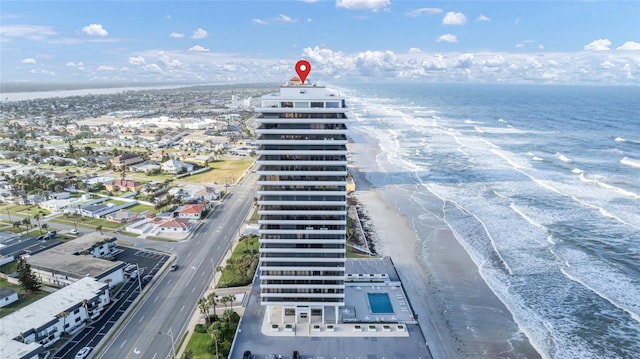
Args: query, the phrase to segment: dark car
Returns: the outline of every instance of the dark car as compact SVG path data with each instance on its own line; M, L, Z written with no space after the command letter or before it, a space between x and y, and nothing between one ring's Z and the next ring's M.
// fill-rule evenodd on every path
M243 353L243 357L241 358L246 359L251 359L252 356L251 351L248 350Z
M297 351L293 351L292 358L293 359L300 359L300 356L298 351L296 350Z

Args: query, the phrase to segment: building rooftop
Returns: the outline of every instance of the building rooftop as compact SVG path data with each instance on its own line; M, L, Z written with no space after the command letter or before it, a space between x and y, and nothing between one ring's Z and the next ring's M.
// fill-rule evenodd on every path
M63 274L81 278L87 276L97 278L104 273L124 264L122 261L112 261L95 258L90 255L82 255L82 251L89 250L96 244L103 241L111 241L115 239L114 237L105 235L96 232L84 235L75 239L29 257L28 261L32 268L36 269L41 268L47 268Z
M0 346L2 354L2 358L21 358L26 354L32 352L41 346L37 343L26 344L13 340L22 333L25 335L44 326L53 321L57 320L56 315L66 311L85 300L90 300L97 296L108 284L96 281L92 278L83 278L78 281L55 292L39 300L0 319Z

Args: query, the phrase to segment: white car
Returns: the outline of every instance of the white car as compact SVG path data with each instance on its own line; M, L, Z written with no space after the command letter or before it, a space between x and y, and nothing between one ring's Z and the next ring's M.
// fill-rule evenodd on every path
M94 348L90 347L83 347L75 356L74 358L77 359L83 359L87 357L92 350Z
M76 229L72 229L71 228L70 233L75 235L79 234L78 230Z

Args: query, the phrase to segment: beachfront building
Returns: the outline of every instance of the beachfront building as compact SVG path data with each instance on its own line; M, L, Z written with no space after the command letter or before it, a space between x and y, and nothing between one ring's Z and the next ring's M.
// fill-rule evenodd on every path
M345 101L324 87L290 84L280 87L280 92L263 96L260 107L256 108L258 182L257 198L259 221L260 255L260 297L270 319L274 310L281 312L281 321L294 317L296 321L314 316L324 322L335 323L338 319L338 309L344 305L345 274L347 152Z

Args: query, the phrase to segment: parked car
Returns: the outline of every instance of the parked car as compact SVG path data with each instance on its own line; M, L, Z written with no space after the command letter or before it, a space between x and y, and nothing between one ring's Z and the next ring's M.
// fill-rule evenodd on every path
M137 279L138 275L138 271L137 270L133 270L135 271L131 272L130 276L130 280L132 281L136 279Z
M242 359L251 359L252 357L251 351L247 350L243 353L243 355Z
M151 281L153 277L152 275L145 275L142 279L143 282L146 283Z
M92 350L94 348L90 347L83 347L75 356L74 358L77 359L83 359L87 357Z
M72 229L68 232L70 232L70 234L78 235L79 233L77 229Z

